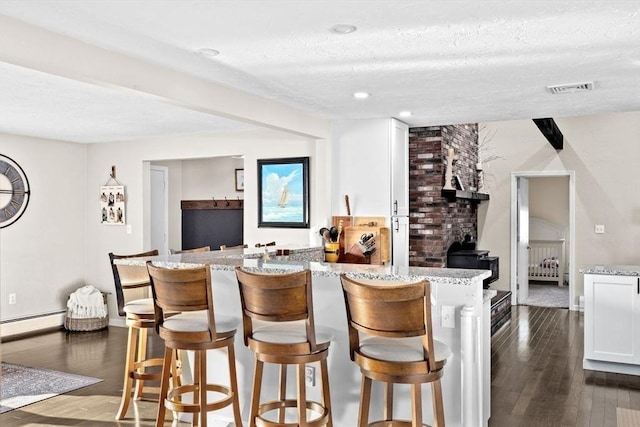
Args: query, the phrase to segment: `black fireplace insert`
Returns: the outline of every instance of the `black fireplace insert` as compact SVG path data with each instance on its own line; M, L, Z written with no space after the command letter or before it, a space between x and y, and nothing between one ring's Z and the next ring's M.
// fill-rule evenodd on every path
M449 248L447 254L447 268L454 268L491 270L491 276L483 280L483 286L486 290L492 282L498 280L499 276L499 258L496 256L489 256L489 250L476 250L476 242L472 239L470 235L466 235L462 242L455 241Z

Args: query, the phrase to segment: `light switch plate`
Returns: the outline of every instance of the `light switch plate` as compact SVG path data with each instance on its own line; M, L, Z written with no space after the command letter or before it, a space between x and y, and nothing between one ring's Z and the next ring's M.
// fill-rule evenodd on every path
M598 234L604 234L605 232L605 225L600 224L596 224L594 230L595 233Z
M443 305L441 308L441 326L444 328L455 328L455 306L447 306Z

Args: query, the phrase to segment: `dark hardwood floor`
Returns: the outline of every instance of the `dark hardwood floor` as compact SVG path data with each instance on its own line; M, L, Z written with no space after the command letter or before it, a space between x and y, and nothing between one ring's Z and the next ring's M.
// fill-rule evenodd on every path
M583 350L583 315L566 309L519 306L513 308L511 320L492 336L492 415L489 425L493 427L511 426L530 427L548 426L597 427L616 427L616 407L640 411L640 377L582 370Z
M583 318L581 314L562 309L515 306L512 313L512 320L503 326L492 338L492 415L489 425L493 427L541 427L554 426L593 427L616 427L616 407L640 410L640 377L587 371L582 370L583 340ZM0 349L3 361L103 378L103 382L0 415L1 427L26 426L154 426L156 403L151 401L136 401L124 421L115 421L113 417L119 405L126 340L126 329L111 327L107 330L87 333L68 333L64 331L55 331L1 343ZM162 343L158 338L152 340L154 350L160 354ZM173 425L168 420L166 426Z

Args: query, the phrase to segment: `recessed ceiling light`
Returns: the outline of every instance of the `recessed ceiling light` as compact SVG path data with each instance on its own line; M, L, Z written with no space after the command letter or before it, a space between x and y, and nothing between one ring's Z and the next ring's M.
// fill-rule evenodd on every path
M412 112L410 111L402 111L398 114L402 117L408 117L412 116Z
M202 56L207 57L214 57L220 54L220 51L210 48L200 48L196 50L196 53Z
M354 94L353 92L353 97L357 99L365 99L369 97L370 96L369 93L365 92L355 92Z
M337 34L348 34L356 31L357 27L353 25L347 24L336 24L330 28L330 32Z

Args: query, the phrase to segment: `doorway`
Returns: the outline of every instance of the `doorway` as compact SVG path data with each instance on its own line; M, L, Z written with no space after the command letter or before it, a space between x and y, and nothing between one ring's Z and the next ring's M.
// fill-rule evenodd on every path
M568 286L568 309L579 310L574 297L575 235L575 171L550 172L512 172L511 179L511 268L510 278L512 297L512 305L522 303L526 300L528 304L534 303L540 292L545 292L546 297L553 297L566 291L561 286ZM559 209L555 215L549 207L564 203L568 206L564 209ZM530 200L530 189L538 196ZM558 186L564 186L564 191L556 191ZM547 207L546 211L540 205L542 200ZM553 200L554 193L557 200ZM550 190L543 191L544 187ZM552 274L547 273L552 270Z
M150 247L158 250L161 255L165 255L169 254L168 229L168 167L151 164L150 170Z

